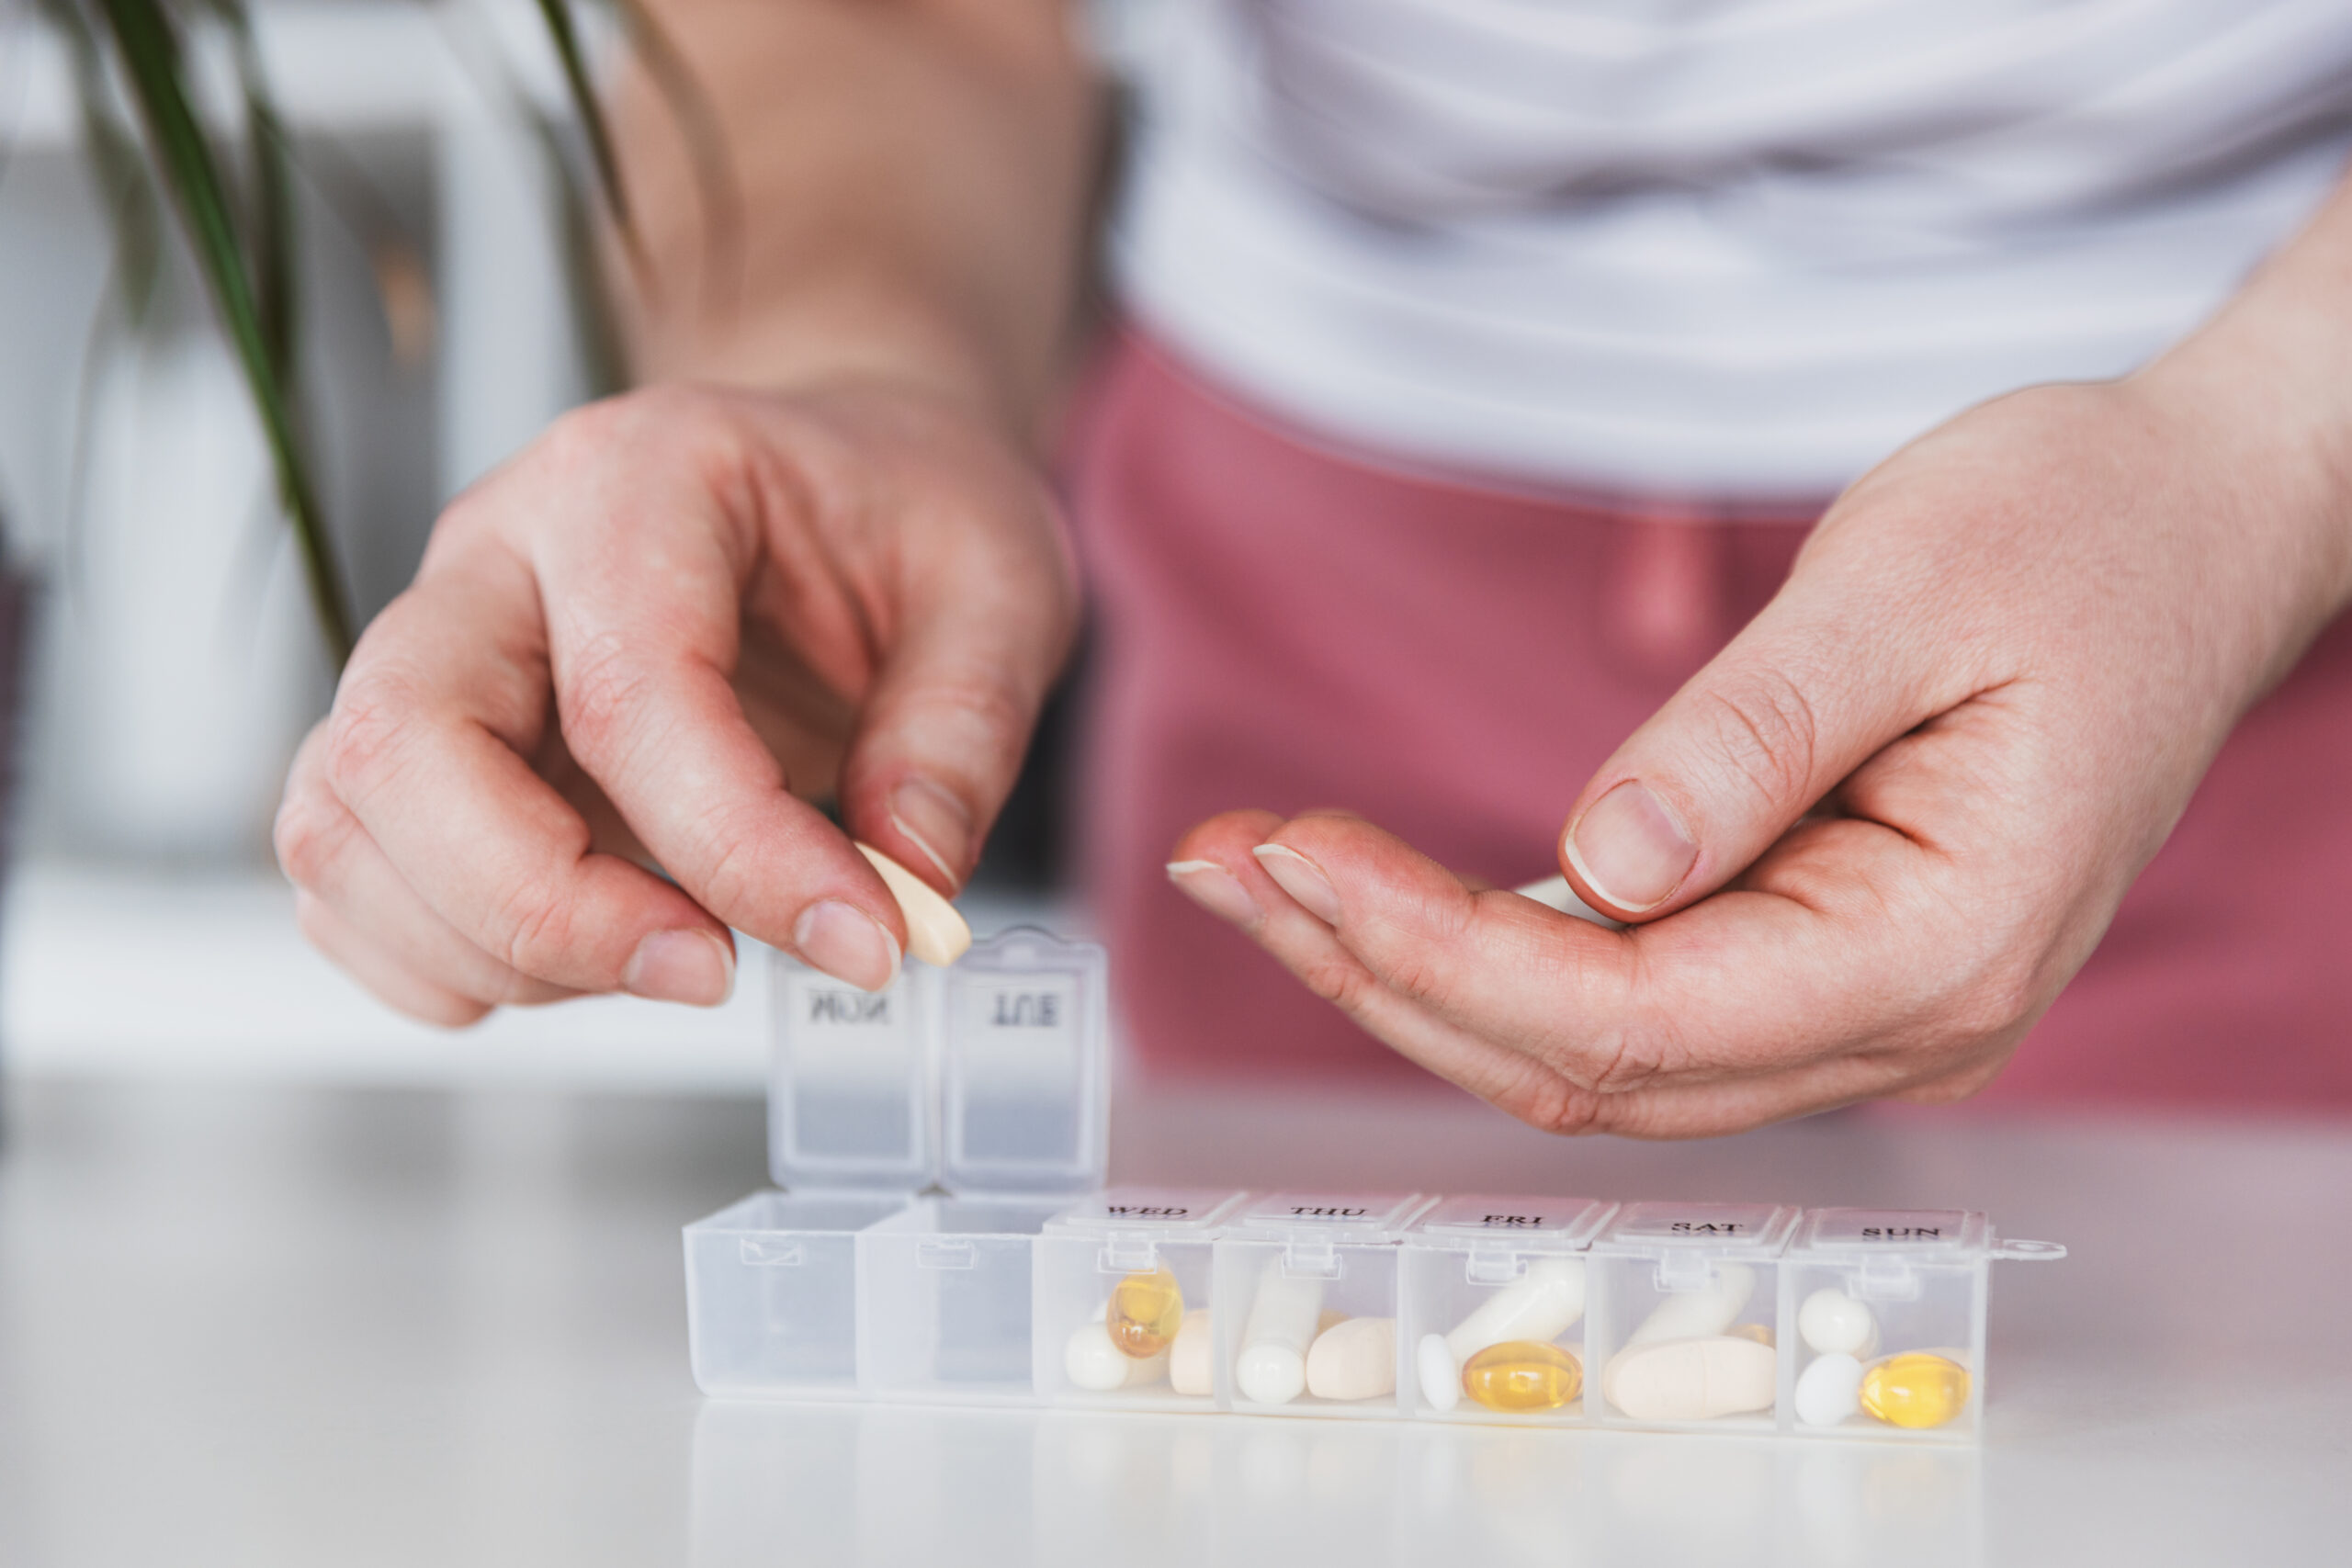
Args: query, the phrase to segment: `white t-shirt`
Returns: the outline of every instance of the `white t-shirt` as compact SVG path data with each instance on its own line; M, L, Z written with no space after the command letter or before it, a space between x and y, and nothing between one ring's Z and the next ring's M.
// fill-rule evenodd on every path
M1113 254L1128 309L1207 371L1302 425L1405 462L1547 486L1703 499L1814 499L1832 493L1904 441L1975 401L2026 384L2125 373L2195 326L2319 206L2352 149L2352 0L1168 0L1139 58L1141 127Z

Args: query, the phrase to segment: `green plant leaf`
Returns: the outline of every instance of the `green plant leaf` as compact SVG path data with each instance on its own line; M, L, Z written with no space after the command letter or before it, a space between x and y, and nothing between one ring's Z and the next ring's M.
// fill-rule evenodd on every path
M538 6L560 61L568 89L587 141L600 187L624 246L640 276L644 275L643 254L639 245L608 124L589 73L567 0L538 0Z
M148 135L148 141L244 373L271 452L280 495L300 546L307 584L322 629L338 667L348 659L353 638L333 544L325 529L306 454L299 438L290 391L266 323L252 268L239 243L238 225L218 160L192 109L178 44L157 0L98 0Z

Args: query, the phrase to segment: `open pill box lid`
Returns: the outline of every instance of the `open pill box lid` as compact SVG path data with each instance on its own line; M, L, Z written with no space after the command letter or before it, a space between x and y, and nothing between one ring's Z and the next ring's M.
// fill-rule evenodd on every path
M779 959L773 993L775 1046L769 1093L770 1169L777 1185L795 1190L817 1189L913 1192L935 1186L953 1193L1076 1194L1100 1186L1107 1167L1108 1084L1105 965L1102 949L1019 927L976 945L946 969L909 961L889 989L871 995L789 959Z
M1333 1245L1382 1244L1400 1241L1407 1227L1436 1201L1423 1194L1278 1192L1256 1195L1238 1211L1227 1233L1250 1239L1279 1240L1305 1236L1318 1237Z
M1669 1252L1691 1252L1717 1258L1756 1259L1777 1258L1787 1247L1800 1217L1797 1207L1779 1204L1647 1201L1630 1203L1617 1211L1593 1243L1593 1251L1626 1255L1657 1255Z
M1832 1262L1846 1262L1859 1258L1897 1256L1917 1263L1970 1262L1985 1257L2014 1260L2049 1260L2064 1258L2067 1249L2061 1244L1997 1237L1986 1214L1976 1212L1944 1210L1905 1211L1847 1208L1809 1209L1792 1249L1793 1255Z
M1103 1190L1048 1219L1044 1229L1050 1234L1117 1232L1141 1239L1175 1241L1213 1239L1227 1218L1249 1196L1239 1190L1125 1187Z
M1580 1251L1586 1248L1618 1208L1615 1203L1592 1199L1527 1196L1464 1195L1442 1199L1411 1226L1411 1238L1417 1245L1465 1248L1477 1251L1506 1247L1517 1251Z

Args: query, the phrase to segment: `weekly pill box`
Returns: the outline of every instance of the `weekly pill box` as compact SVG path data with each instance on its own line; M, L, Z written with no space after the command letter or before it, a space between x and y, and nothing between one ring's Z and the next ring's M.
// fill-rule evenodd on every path
M1525 1196L1104 1187L1108 1086L1104 962L1100 949L1020 929L979 944L945 969L910 963L889 990L872 996L782 959L772 988L776 1045L769 1104L771 1174L778 1184L684 1228L690 1351L696 1383L714 1397L1020 1405L1968 1442L1981 1436L1989 1264L2062 1257L2063 1247L1998 1238L1984 1214Z

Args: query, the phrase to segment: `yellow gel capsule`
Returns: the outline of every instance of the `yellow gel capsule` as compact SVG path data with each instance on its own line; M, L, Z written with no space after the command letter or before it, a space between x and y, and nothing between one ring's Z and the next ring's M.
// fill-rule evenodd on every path
M1469 1357L1462 1372L1463 1390L1471 1400L1490 1410L1508 1414L1555 1410L1576 1399L1581 1388L1581 1365L1573 1354L1556 1345L1529 1341L1508 1341L1485 1348Z
M1747 1339L1768 1348L1773 1348L1776 1342L1774 1332L1770 1326L1759 1324L1743 1324L1729 1328L1726 1332L1729 1337Z
M1970 1390L1970 1375L1964 1367L1941 1356L1915 1352L1892 1356L1869 1367L1862 1377L1860 1393L1861 1405L1871 1416L1900 1427L1920 1429L1939 1427L1957 1417L1966 1406Z
M1158 1356L1170 1348L1182 1324L1185 1309L1180 1285L1170 1270L1164 1267L1154 1270L1125 1275L1113 1290L1105 1320L1112 1342L1124 1354L1138 1359Z

